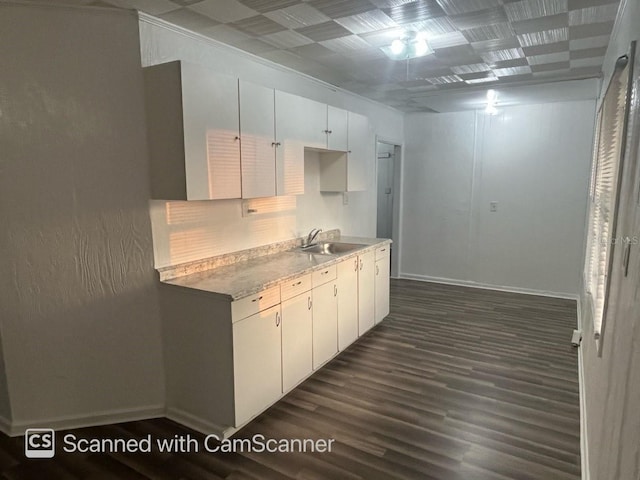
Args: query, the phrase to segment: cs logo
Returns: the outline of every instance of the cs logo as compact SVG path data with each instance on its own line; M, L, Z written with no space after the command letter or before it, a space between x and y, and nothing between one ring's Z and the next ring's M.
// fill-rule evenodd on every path
M55 434L54 429L34 428L25 430L25 454L27 458L53 458L55 454Z

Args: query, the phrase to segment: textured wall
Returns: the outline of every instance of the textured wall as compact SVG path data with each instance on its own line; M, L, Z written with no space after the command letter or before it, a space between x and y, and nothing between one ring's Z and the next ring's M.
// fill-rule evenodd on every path
M338 91L305 76L273 65L215 42L197 38L142 20L140 24L143 66L179 59L210 67L219 73L231 75L366 115L371 123L371 170L367 191L349 193L349 205L343 205L342 195L319 193L319 171L317 154L310 154L305 162L305 195L298 196L296 210L241 218L241 201L237 200L207 202L151 202L150 210L152 218L156 266L164 266L207 257L304 235L314 226L325 229L340 228L345 234L375 236L376 212L371 207L376 203L375 180L375 134L401 143L403 136L403 117L401 113L357 96ZM171 222L171 210L181 212L179 222Z
M591 305L586 295L582 296L582 320L584 331L582 350L587 426L587 445L590 480L629 479L640 480L640 415L637 410L640 403L640 245L634 244L631 248L630 276L624 277L621 272L623 248L616 248L613 260L612 285L610 296L611 315L607 316L600 357L593 336ZM637 101L640 87L640 52L637 52L635 62L635 99L631 117L633 121L632 136L629 142L623 175L622 196L617 237L640 236L640 148L640 106ZM602 93L604 93L616 59L627 52L631 41L640 39L640 2L629 0L622 4L604 62L605 80Z
M57 421L74 423L95 422L97 415L144 415L163 406L161 342L148 208L149 186L137 18L134 13L2 4L0 8L0 194L0 223L3 227L0 262L1 330L14 429L33 423L55 426Z
M415 114L407 117L405 132L406 149L405 154L401 274L417 278L434 278L516 289L574 295L578 293L582 259L581 247L584 228L594 110L594 101L579 101L503 107L496 116L488 116L481 111L440 114ZM497 212L489 212L492 201L498 202Z

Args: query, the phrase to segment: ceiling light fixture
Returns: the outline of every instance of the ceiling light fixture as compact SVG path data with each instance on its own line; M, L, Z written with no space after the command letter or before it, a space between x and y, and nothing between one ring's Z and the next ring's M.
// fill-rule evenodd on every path
M421 32L406 32L399 38L394 39L389 46L381 47L381 50L390 58L394 60L406 60L424 56L433 52L428 43L425 34Z
M498 112L496 108L497 100L497 93L494 89L489 89L486 94L487 100L487 104L485 109L485 113L489 115L494 115Z

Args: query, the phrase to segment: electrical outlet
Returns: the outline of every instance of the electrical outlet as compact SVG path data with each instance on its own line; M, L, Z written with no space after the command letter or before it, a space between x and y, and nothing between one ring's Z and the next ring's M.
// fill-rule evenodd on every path
M494 201L490 202L490 209L489 211L493 213L493 212L497 212L498 207L498 203L497 201Z

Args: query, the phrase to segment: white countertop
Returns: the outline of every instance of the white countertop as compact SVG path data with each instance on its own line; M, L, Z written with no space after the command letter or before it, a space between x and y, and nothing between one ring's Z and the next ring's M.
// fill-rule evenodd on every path
M360 237L342 236L331 241L337 243L351 243L363 245L362 248L339 254L314 254L306 253L298 249L290 250L244 261L210 270L163 281L164 284L179 286L222 295L230 300L237 300L253 294L265 289L303 274L311 272L323 266L328 266L386 244L390 244L392 240Z

